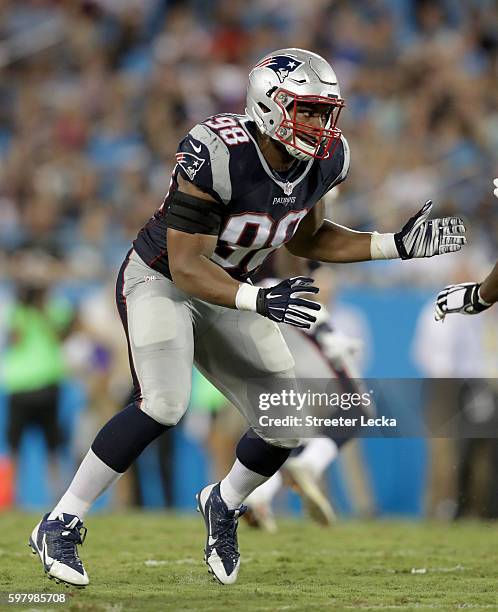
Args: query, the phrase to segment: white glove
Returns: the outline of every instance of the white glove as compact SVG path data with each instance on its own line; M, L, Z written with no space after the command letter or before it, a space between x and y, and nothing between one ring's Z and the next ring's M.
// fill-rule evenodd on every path
M358 339L350 337L338 331L333 331L326 334L321 335L320 342L323 352L327 358L335 365L339 366L342 359L355 359L359 357L364 347L364 343Z
M438 295L436 300L434 316L436 321L443 320L446 315L456 313L471 315L480 313L492 305L482 299L479 292L480 283L466 282L445 287Z

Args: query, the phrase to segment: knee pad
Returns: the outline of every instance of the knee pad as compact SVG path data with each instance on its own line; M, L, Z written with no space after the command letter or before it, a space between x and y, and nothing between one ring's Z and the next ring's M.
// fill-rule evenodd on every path
M149 394L142 399L141 409L149 416L162 425L173 426L177 424L184 414L188 405L189 397L184 393L173 390L158 390L157 392Z

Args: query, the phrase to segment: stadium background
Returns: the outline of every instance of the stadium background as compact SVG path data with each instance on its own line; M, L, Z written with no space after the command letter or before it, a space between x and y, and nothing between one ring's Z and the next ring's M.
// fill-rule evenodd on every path
M369 335L367 377L409 378L432 375L497 377L496 310L472 325L473 346L443 355L439 364L430 363L430 351L437 351L439 326L425 330L428 356L417 354L418 320L439 287L452 281L479 278L497 254L498 216L490 181L496 175L498 144L498 101L496 90L498 59L498 13L495 2L483 0L303 2L296 0L235 1L102 0L67 3L45 0L3 0L0 6L0 332L5 346L6 313L19 277L40 274L50 283L51 291L88 317L88 302L115 279L116 270L140 226L159 205L167 188L177 141L195 123L216 112L242 112L247 71L267 51L292 45L312 49L329 59L337 73L347 105L339 124L352 146L352 169L337 198L329 203L332 219L358 229L393 231L428 198L435 200L438 215L459 213L467 218L471 245L460 255L419 262L382 262L335 267L338 307L356 314ZM428 463L427 442L421 439L361 441L363 460L380 513L423 515ZM205 451L180 428L175 433L174 506L191 510L194 491L207 480ZM50 503L43 440L34 430L22 442L17 498L21 507L45 506ZM61 417L68 438L78 439L77 418L89 405L80 349L76 371L65 380ZM149 506L162 506L156 456L147 451L139 462L144 501ZM339 461L330 474L335 502L344 513L352 511L347 492L347 475ZM0 462L4 486L8 476L4 392L0 402ZM63 455L63 477L70 478L75 464L74 444L66 444ZM401 397L392 409L420 409L416 398ZM468 322L460 321L452 328L457 335ZM289 508L296 509L295 499L288 499Z

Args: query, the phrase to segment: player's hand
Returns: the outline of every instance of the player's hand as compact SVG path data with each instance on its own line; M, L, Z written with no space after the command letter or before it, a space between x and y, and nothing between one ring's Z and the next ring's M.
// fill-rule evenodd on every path
M403 227L400 232L394 234L395 245L401 259L406 259L427 257L459 251L466 242L464 221L458 217L450 217L428 220L433 204L430 199Z
M471 315L472 314L478 314L491 306L480 297L479 291L480 283L470 282L446 286L438 295L436 300L434 316L437 321L443 320L446 315L456 313Z
M268 288L261 288L258 293L256 307L258 313L276 322L283 322L301 328L310 328L311 324L316 321L316 317L309 313L310 310L319 311L321 307L319 303L297 296L302 293L310 293L314 294L318 293L319 288L313 285L315 279L299 276L284 280L275 286Z

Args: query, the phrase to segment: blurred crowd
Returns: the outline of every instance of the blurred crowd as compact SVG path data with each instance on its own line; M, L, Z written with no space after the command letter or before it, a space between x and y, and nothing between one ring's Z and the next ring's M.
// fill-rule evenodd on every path
M248 69L269 50L290 46L313 49L329 60L337 72L347 105L340 124L352 147L351 175L333 205L333 217L356 228L393 230L429 196L437 202L439 212L465 214L471 228L471 239L486 259L498 251L498 214L491 197L490 180L496 173L498 157L498 10L494 0L314 0L306 3L299 0L79 0L70 3L57 0L0 0L0 278L10 279L19 271L19 252L28 250L49 259L55 281L78 283L101 281L112 276L138 229L159 206L167 189L177 143L193 124L216 112L243 112ZM374 283L378 274L367 276Z
M347 104L339 123L351 146L352 162L349 178L328 201L330 217L355 229L394 231L430 197L437 203L437 213L465 216L472 245L458 256L435 258L429 262L386 262L348 267L346 279L339 274L339 283L437 285L478 278L477 267L495 259L498 252L498 213L490 185L498 167L498 6L493 0L125 0L0 0L0 344L7 348L2 375L4 390L25 406L32 402L32 393L55 393L69 373L85 382L87 408L78 427L77 455L83 455L100 423L124 404L130 389L125 339L112 301L115 273L139 228L160 205L169 185L177 143L194 124L218 112L244 112L247 71L268 51L286 47L303 47L322 54L335 68ZM14 455L24 426L35 418L27 412L9 428L8 436ZM63 368L48 368L56 349L62 351ZM4 298L7 294L16 307L8 313ZM32 368L25 368L27 354L34 356ZM66 313L62 324L51 312ZM26 339L25 345L16 344L16 335ZM35 390L33 370L39 372Z
M116 271L140 227L160 205L169 185L177 143L194 124L218 112L243 112L248 70L268 51L286 47L303 47L322 54L336 70L347 105L339 123L351 146L352 162L349 178L327 201L332 219L356 229L394 231L430 197L437 205L437 213L465 216L471 245L458 255L425 261L361 264L336 271L339 288L346 284L442 286L448 282L478 279L498 252L498 213L490 185L498 167L498 6L495 0L79 0L0 0L0 346L4 346L1 384L11 401L6 433L15 473L22 434L28 424L40 424L50 452L59 448L65 434L56 427L58 395L69 375L85 386L85 408L73 430L79 432L71 446L76 459L81 458L102 422L127 402L130 380L124 335L114 307L113 287ZM213 455L216 471L228 459L241 424L228 415L221 399L195 387L186 430L207 445ZM458 369L462 352L448 340L461 337L460 330L434 325L430 303L417 325L417 346L430 347L426 354L417 351L417 362L424 376L469 376ZM469 331L475 345L472 376L496 376L496 321L482 317ZM171 504L172 439L158 448L165 501ZM118 494L123 504L140 497L135 477L134 487L121 480ZM51 481L56 490L61 484L54 452L50 454ZM198 417L210 405L223 419ZM447 466L435 489L440 489L455 466ZM350 331L334 307L334 318L342 331ZM431 513L453 514L439 509L441 500L433 500ZM455 497L453 488L441 494L443 504ZM483 358L481 337L486 338L489 361ZM469 480L463 467L458 478Z

